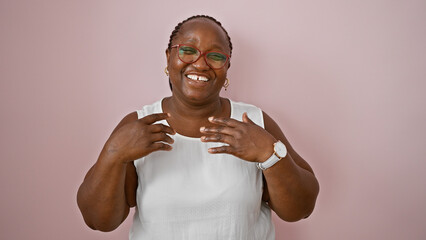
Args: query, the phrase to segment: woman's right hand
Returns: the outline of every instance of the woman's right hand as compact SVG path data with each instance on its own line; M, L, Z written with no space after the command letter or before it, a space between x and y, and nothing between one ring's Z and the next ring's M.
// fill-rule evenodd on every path
M167 134L175 135L175 131L170 127L163 124L154 124L155 122L166 119L171 116L167 113L159 113L148 115L140 119L125 124L113 132L105 145L104 150L108 155L111 154L124 163L130 162L145 156L155 151L161 150L170 151L172 148L171 144L175 141Z

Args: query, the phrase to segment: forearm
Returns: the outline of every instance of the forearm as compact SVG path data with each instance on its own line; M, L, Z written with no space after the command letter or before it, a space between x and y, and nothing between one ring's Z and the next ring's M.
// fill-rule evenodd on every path
M77 196L77 201L81 212L87 225L92 228L103 231L111 231L120 225L127 215L129 211L129 207L126 200L125 193L126 164L118 161L112 156L102 152L100 158L89 172L79 189Z
M269 203L271 207L282 220L289 221L297 221L310 215L314 208L316 199L319 191L319 185L313 173L299 166L293 161L293 160L289 153L288 155L273 166L263 171L267 183L267 187L269 195Z

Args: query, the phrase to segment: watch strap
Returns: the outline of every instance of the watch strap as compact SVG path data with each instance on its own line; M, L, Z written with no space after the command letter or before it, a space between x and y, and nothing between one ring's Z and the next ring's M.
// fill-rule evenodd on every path
M274 152L266 161L262 162L258 162L256 165L259 169L264 170L265 170L270 167L271 167L284 157L287 155L287 150L285 146L281 141L276 141L278 142L274 143Z
M258 168L262 170L266 170L267 168L271 167L281 159L277 157L275 153L274 153L264 162L259 162L256 164Z

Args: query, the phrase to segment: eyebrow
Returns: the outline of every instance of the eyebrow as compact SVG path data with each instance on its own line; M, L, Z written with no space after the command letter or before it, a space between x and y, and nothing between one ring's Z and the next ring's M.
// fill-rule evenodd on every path
M217 49L221 51L226 52L227 50L221 47L219 44L214 43L210 46L212 47L208 50L206 51L211 51L213 49ZM198 43L199 41L194 39L190 39L185 42L188 42L188 45L194 45Z

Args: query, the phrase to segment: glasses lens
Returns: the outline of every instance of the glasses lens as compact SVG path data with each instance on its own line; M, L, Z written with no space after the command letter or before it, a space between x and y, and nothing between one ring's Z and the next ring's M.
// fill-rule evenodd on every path
M227 60L228 57L224 54L219 52L209 52L206 56L207 63L212 67L215 68L221 68L226 64Z
M192 63L198 60L201 54L198 49L195 48L187 45L180 45L178 51L178 55L180 60L186 63ZM218 69L224 67L228 60L228 56L223 53L219 52L208 52L205 56L206 63L211 67L215 69Z
M183 62L190 63L195 62L198 58L200 54L200 52L196 49L192 47L183 45L179 47L179 57Z

